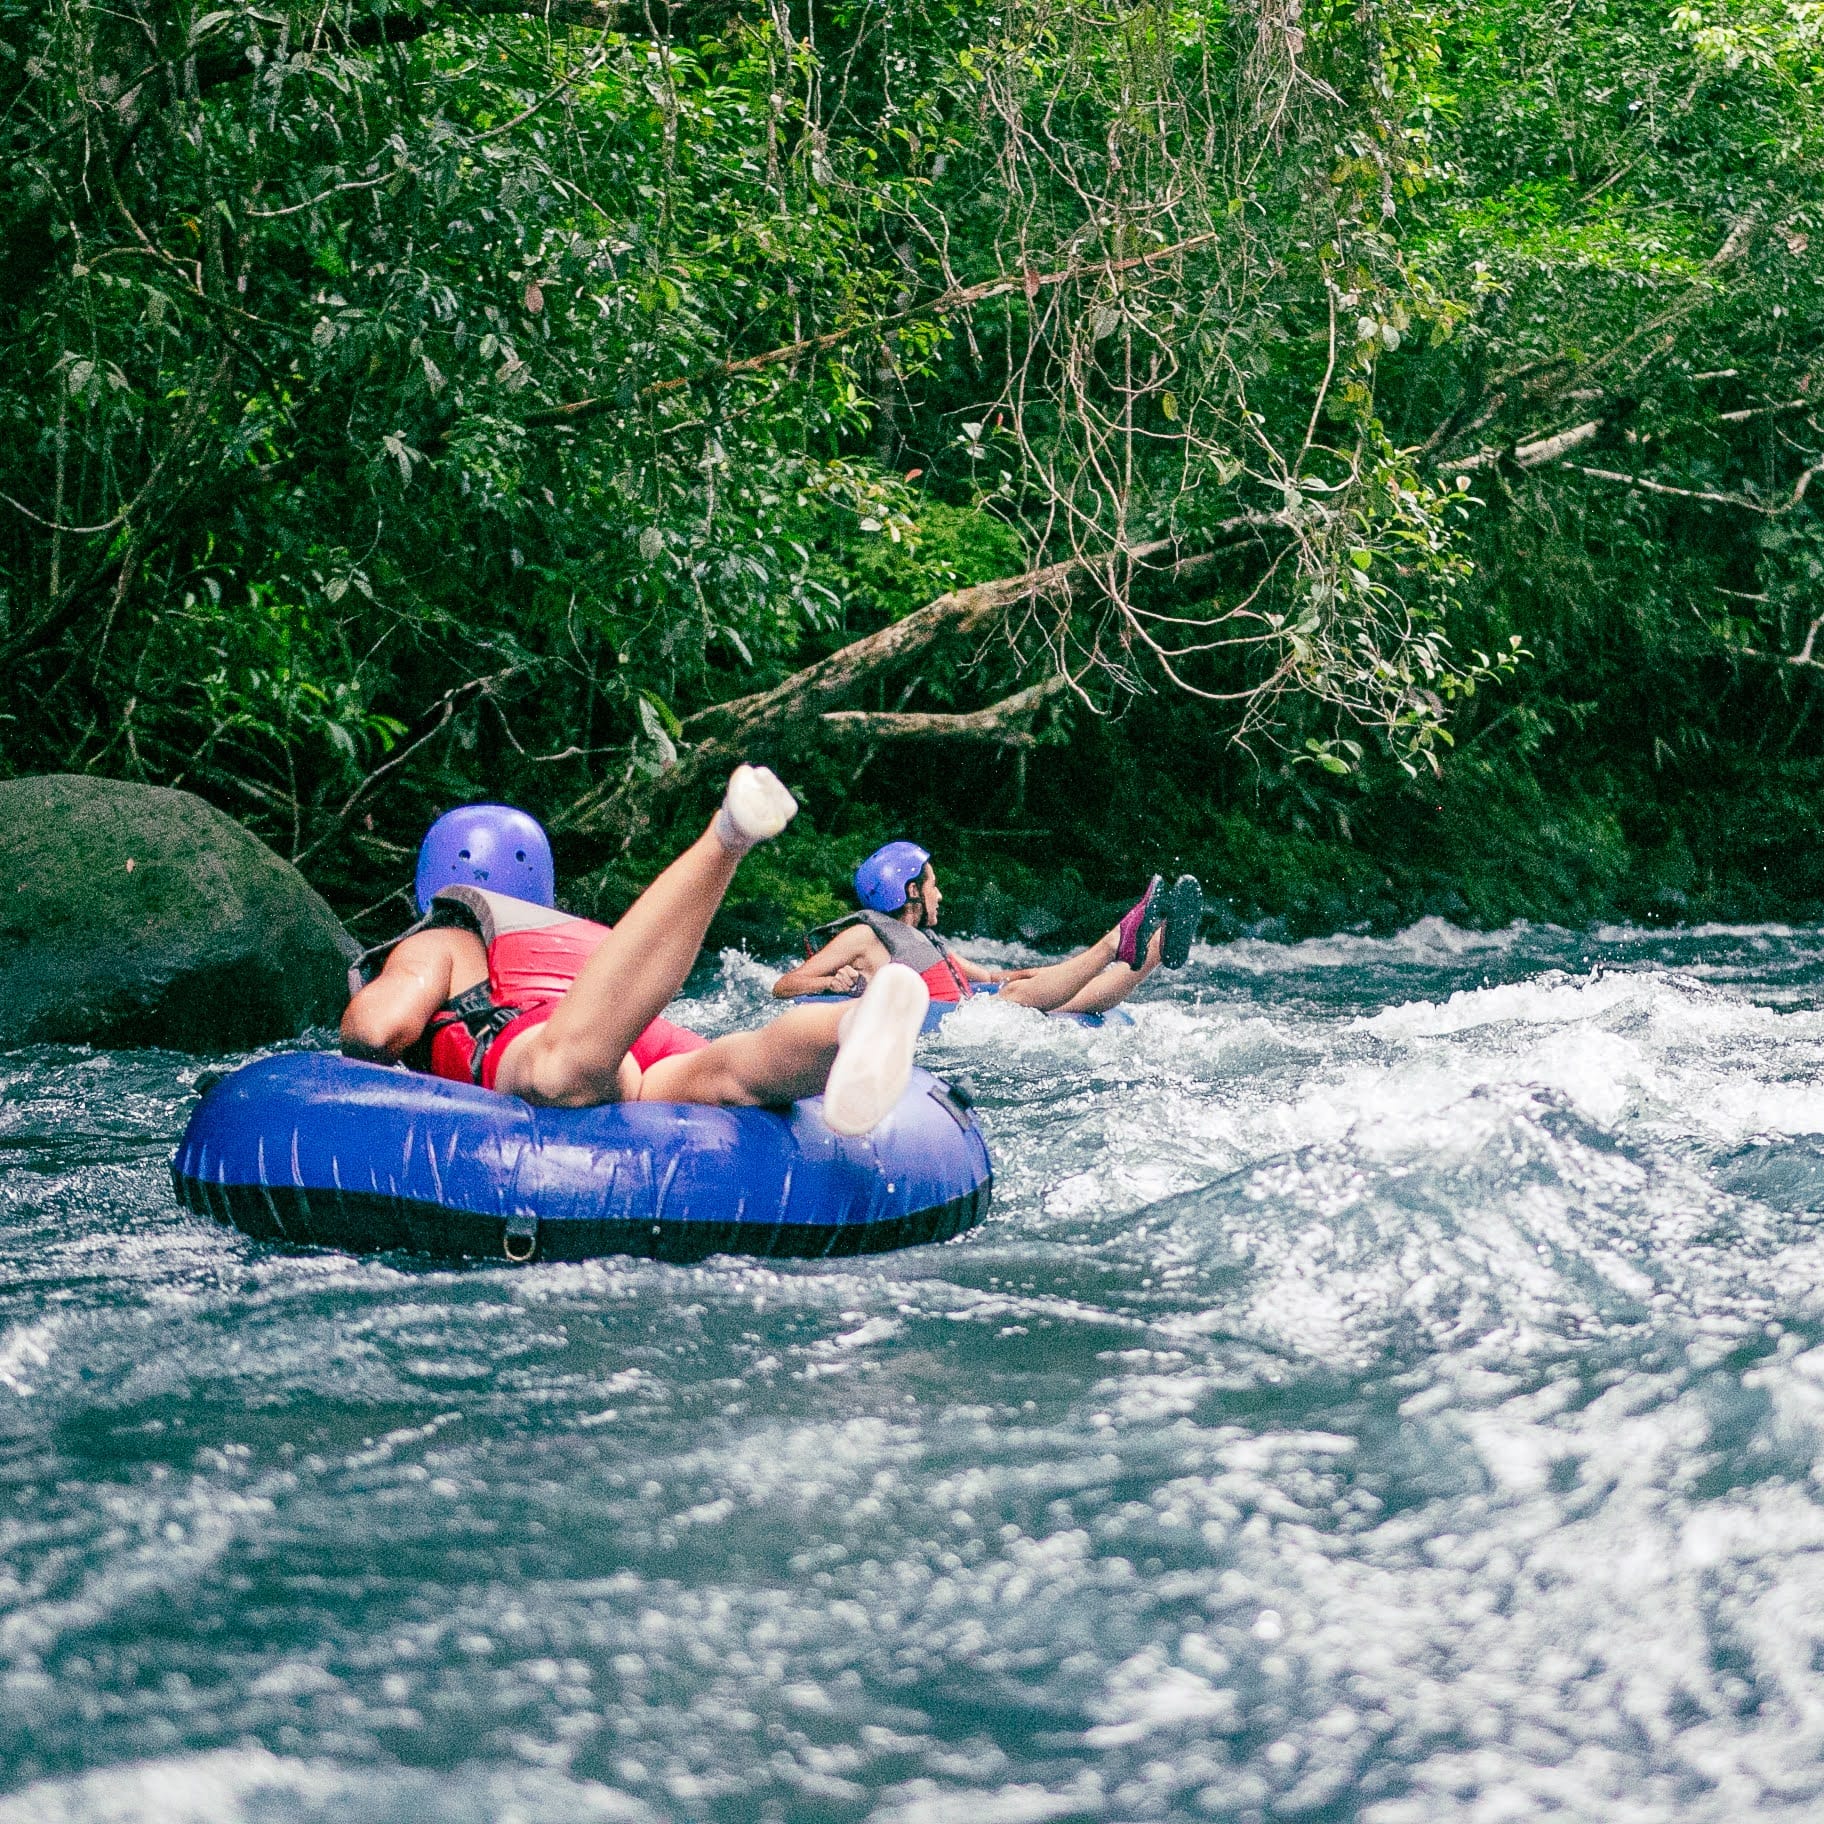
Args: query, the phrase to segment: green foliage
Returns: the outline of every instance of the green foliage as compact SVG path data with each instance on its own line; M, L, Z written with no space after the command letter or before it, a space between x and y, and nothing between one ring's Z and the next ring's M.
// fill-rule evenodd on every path
M997 631L863 683L856 708L970 709L1065 667L1077 688L1040 748L796 753L822 829L753 889L785 924L830 907L863 837L901 827L1048 831L1041 898L1091 922L1124 891L1111 768L1149 808L1144 837L1232 872L1256 907L1420 905L1431 891L1394 851L1411 839L1486 917L1519 902L1417 803L1499 805L1542 904L1596 907L1650 878L1686 895L1759 862L1699 806L1745 779L1810 777L1824 541L1808 478L1821 467L1820 8L1787 0L1270 4L915 7L902 0L739 15L680 8L671 40L570 1L103 7L89 0L0 0L0 714L7 770L93 769L194 786L256 824L352 908L377 898L429 812L458 796L513 796L549 813L621 778L659 779L693 738L689 721L967 584L1079 558L1093 586L1031 594ZM1650 798L1705 835L1630 830L1627 808ZM613 862L599 892L651 858L642 846Z
M912 528L898 539L881 537L863 522L838 533L819 554L813 576L846 604L848 627L858 631L896 620L958 586L1019 572L1026 566L1017 532L988 513L930 498L908 502L906 514Z
M163 14L148 81L146 34L79 0L46 7L0 4L12 172L4 197L8 361L0 421L17 500L0 527L13 707L33 707L10 765L108 768L199 784L298 847L324 832L334 807L469 679L490 677L414 773L419 796L517 773L522 790L578 777L604 747L645 735L653 707L715 700L844 626L850 572L865 563L874 596L915 576L916 496L847 445L868 414L839 358L740 399L671 384L739 353L876 305L887 280L856 211L827 208L805 117L806 56L763 28L665 48L600 34L555 41L535 17L460 18L391 49L361 33L416 9L352 3L284 20L251 7ZM539 410L594 396L615 407L575 427L536 424Z

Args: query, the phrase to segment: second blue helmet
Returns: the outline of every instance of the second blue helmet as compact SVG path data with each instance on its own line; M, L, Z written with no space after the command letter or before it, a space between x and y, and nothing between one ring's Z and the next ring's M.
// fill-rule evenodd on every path
M901 840L884 845L864 860L855 871L853 882L857 901L866 908L889 914L898 913L907 903L908 889L922 874L931 858L927 850L911 841Z
M451 885L474 885L547 907L555 907L555 865L548 837L540 824L526 812L496 803L461 806L444 814L430 827L420 848L415 879L415 895L420 913L427 911L435 891Z

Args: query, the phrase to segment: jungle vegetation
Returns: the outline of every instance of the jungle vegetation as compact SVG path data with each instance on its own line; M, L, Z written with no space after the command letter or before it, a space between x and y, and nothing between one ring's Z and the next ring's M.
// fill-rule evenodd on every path
M398 922L395 893L426 818L476 795L521 801L553 824L582 899L613 905L737 756L771 759L805 794L807 814L752 886L754 933L829 913L845 865L883 834L913 829L954 857L980 923L1038 936L1096 916L1138 871L1182 856L1244 917L1319 924L1815 907L1824 665L1824 432L1819 429L1821 0L687 0L0 0L0 766L100 772L196 790L252 824L368 928Z

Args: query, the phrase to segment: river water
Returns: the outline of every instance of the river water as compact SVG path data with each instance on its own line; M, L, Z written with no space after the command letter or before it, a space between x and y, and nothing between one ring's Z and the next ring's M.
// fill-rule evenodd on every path
M439 1268L273 1250L180 1212L165 1175L200 1063L166 1054L37 1049L0 1058L0 1824L766 1822L915 1824L1177 1819L1436 1820L1817 1818L1824 1802L1824 1149L1824 930L1466 934L1430 920L1399 936L1211 947L1137 1002L1135 1027L1090 1033L985 1001L950 1020L927 1061L972 1081L998 1166L987 1225L950 1246L839 1264ZM703 976L692 1014L722 1028L761 1013L767 972L734 956Z

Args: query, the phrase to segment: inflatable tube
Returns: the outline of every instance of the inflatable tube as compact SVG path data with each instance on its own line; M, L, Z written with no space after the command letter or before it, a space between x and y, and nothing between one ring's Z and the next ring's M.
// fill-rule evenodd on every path
M1045 1016L1093 1029L1109 1026L1132 1026L1133 1020L1125 1008L1117 1006L1102 1014L1056 1013ZM966 1003L962 1001L942 1002L933 1000L927 1009L921 1030L925 1034L935 1032L946 1018ZM853 997L836 995L809 995L794 997L793 1004L820 1003L842 1003ZM999 994L1001 983L977 984L971 997Z
M683 1262L722 1252L812 1259L939 1242L973 1227L989 1208L992 1166L967 1100L920 1070L897 1108L866 1138L837 1137L821 1122L819 1098L774 1111L641 1102L573 1110L542 1108L495 1092L324 1053L290 1053L249 1063L208 1089L193 1114L171 1169L179 1201L260 1239L361 1251L404 1249L435 1255L572 1261L619 1253Z

